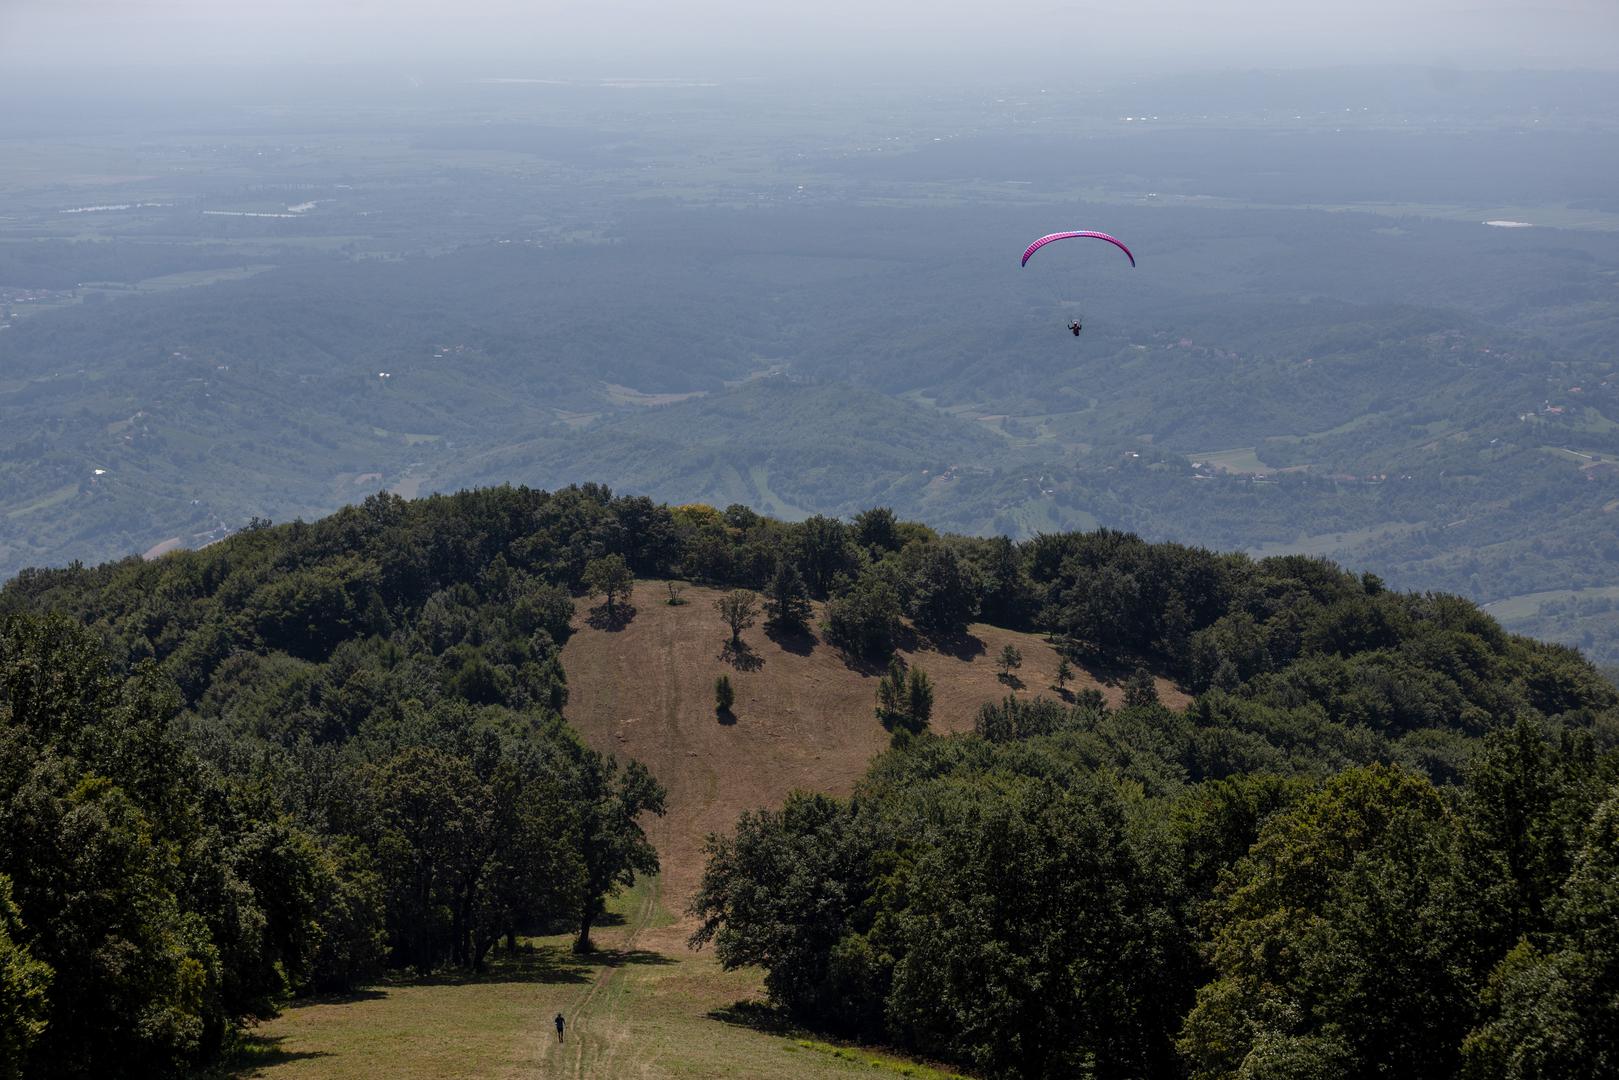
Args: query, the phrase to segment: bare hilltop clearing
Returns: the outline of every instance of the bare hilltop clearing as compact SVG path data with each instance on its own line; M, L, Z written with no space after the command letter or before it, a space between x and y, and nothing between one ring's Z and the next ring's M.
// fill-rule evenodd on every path
M680 594L684 603L670 606L664 582L637 582L628 617L609 624L598 610L582 610L561 658L569 681L568 720L597 750L642 761L668 789L668 813L647 825L662 860L663 905L680 916L702 875L702 842L708 833L729 831L741 811L776 805L794 788L846 795L890 737L874 718L875 687L882 670L853 662L815 635L777 640L758 625L741 633L746 649L734 658L725 651L730 633L713 606L723 591L691 585ZM907 635L899 652L907 664L920 666L935 683L934 731L969 731L979 706L1010 694L1055 696L1057 652L1039 636L974 623L966 636L942 651ZM1078 666L1067 693L1096 688L1115 706L1122 700L1122 687ZM715 712L713 684L720 674L728 674L737 695L729 717ZM1011 679L1003 679L995 661L1006 644L1016 645L1024 660ZM683 917L657 945L681 950L688 925ZM1188 698L1171 684L1159 679L1159 695L1170 707L1183 707Z
M516 958L497 952L485 973L390 979L356 994L297 1003L250 1035L231 1075L239 1080L355 1080L376 1075L431 1080L548 1076L577 1078L718 1076L797 1080L875 1075L950 1080L957 1074L876 1049L824 1042L797 1032L758 1027L749 1003L763 998L758 970L723 971L710 949L695 953L685 945L694 921L684 913L702 873L705 835L730 830L741 811L776 806L795 787L846 795L890 738L873 715L879 668L852 662L816 634L776 640L759 625L743 631L741 652L726 649L730 633L714 606L723 590L686 585L673 606L665 581L640 581L610 621L604 610L580 603L574 633L561 654L569 685L568 720L595 749L644 762L668 789L667 815L646 822L663 870L615 898L595 937L599 951L583 958L569 952L570 934L533 938ZM968 731L979 706L1011 694L1055 696L1056 652L1038 636L977 624L943 650L905 634L899 654L928 673L935 685L934 730ZM1077 667L1067 695L1094 687L1116 706L1124 694L1117 682ZM729 714L715 712L714 681L728 674L736 696ZM1004 679L996 658L1009 643L1022 653L1022 665ZM1159 679L1159 697L1174 708L1187 703L1182 691ZM560 1011L567 1019L567 1041L557 1041L551 1019Z

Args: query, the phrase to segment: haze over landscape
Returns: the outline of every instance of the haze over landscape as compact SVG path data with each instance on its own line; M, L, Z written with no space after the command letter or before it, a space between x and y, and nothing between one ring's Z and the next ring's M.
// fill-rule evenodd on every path
M1606 910L1619 712L1619 6L1600 0L1190 4L586 2L0 0L0 733L0 826L73 818L100 777L118 789L186 882L150 871L175 920L128 936L137 954L195 958L143 983L156 1012L118 1019L129 1076L214 1065L266 1077L348 1076L378 1054L397 1075L830 1075L868 1068L992 1076L1355 1075L1378 1060L1404 1075L1571 1075L1600 1052L1575 1038L1532 1063L1528 1036L1566 1003L1567 1031L1602 1031L1613 959L1568 912ZM1103 973L1040 1022L996 952L933 954L920 927L973 919L951 899L984 885L969 836L999 815L1030 824L1000 857L1025 866L1045 830L1117 856L1107 867L1063 848L1019 887L1053 899L1009 935ZM73 954L68 886L25 869L55 842L0 850L0 944L50 969L51 1020L0 1026L0 1051L34 1053L38 1075L74 1075L104 1026L61 1010L114 999L100 953ZM1382 878L1356 862L1291 946L1321 959L1303 974L1242 967L1266 914L1243 906L1312 856L1305 823L1387 803L1430 845ZM1434 998L1351 1000L1325 988L1400 950L1396 933L1331 921L1376 894L1438 942L1413 980ZM491 838L452 898L404 807L437 783ZM1492 800L1538 770L1536 852L1531 871ZM220 913L279 874L305 873L308 912ZM1137 913L1105 931L1137 960L1061 937L1072 909ZM1017 265L1030 240L1064 229L1106 230L1130 246L1059 242ZM728 637L717 607L737 589L774 605ZM34 671L99 671L38 706ZM590 1022L566 1050L543 1029L556 1009ZM382 1038L437 1009L458 1034ZM812 934L803 919L833 892L850 908ZM967 970L988 979L929 1002L926 988ZM1389 899L1419 872L1455 894ZM1379 1026L1402 1009L1442 1017L1431 1030ZM782 897L776 909L748 908L754 876ZM770 875L797 860L821 868L787 887ZM1404 840L1371 839L1366 860L1394 859ZM719 674L735 681L736 706L710 703ZM317 997L374 984L374 1000ZM159 750L185 765L142 774Z

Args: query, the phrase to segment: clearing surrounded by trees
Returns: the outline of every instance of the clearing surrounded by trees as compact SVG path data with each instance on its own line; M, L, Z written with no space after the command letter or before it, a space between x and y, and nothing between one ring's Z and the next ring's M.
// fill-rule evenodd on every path
M757 971L723 972L710 949L694 953L685 943L696 922L685 911L703 870L702 842L709 832L730 830L742 811L777 805L794 788L846 795L890 737L874 717L874 694L883 668L856 666L817 635L774 640L760 625L741 632L746 651L734 660L724 651L731 632L713 606L724 590L692 585L670 606L664 581L635 582L628 621L592 627L588 604L581 601L574 634L561 652L569 683L568 720L595 750L644 763L668 789L666 816L646 822L663 870L613 901L608 922L594 933L600 953L582 959L569 953L569 934L532 940L534 951L511 961L497 958L486 976L408 980L336 999L294 1004L258 1030L245 1067L232 1075L270 1080L348 1080L352 1078L707 1076L774 1078L892 1074L928 1078L954 1075L880 1053L753 1029L736 1003L763 998ZM899 650L907 665L919 665L935 683L934 731L969 731L978 706L1013 694L1056 698L1057 652L1039 636L975 623L953 651L941 652L907 636ZM1095 688L1116 706L1124 694L1118 682L1078 668L1066 695ZM715 718L712 683L723 672L735 685L734 724ZM1024 662L1012 683L998 676L996 659L1008 643L1022 651ZM1188 697L1161 678L1157 690L1167 705L1183 707ZM558 1045L549 1019L560 1010L568 1019L566 1042Z

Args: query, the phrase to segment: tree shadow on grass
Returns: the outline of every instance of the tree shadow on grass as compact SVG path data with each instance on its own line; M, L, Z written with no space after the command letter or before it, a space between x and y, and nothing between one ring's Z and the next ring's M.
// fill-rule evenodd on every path
M1066 644L1067 653L1073 663L1103 686L1112 687L1121 686L1140 667L1154 668L1145 658L1122 654L1114 654L1070 642ZM1064 651L1065 643L1059 642L1054 646L1060 654Z
M1026 685L1018 675L1004 672L997 675L998 681L1015 691L1025 689Z
M600 964L611 967L626 965L663 966L673 964L677 961L661 953L644 949L632 949L624 950L608 948L599 948L594 951L583 955Z
M931 636L927 643L938 653L957 660L969 661L985 653L986 647L981 639L968 632Z
M610 613L606 604L597 605L589 610L585 622L590 628L612 632L622 631L635 617L637 610L633 604L626 601L615 604Z
M514 956L497 950L486 960L485 970L443 969L427 974L400 978L397 985L420 986L451 986L512 983L555 984L574 984L588 982L592 976L589 957L577 957L563 946L522 947Z
M810 655L818 643L817 638L809 630L785 630L766 627L767 637L782 650L800 656Z
M782 1035L794 1034L801 1030L798 1025L794 1024L784 1011L761 1001L753 1000L739 1000L728 1006L712 1009L705 1015L710 1019L734 1026L742 1027L767 1034Z
M888 669L887 660L875 661L856 654L840 650L840 656L845 667L849 670L863 676L879 676L885 674Z
M361 987L352 989L308 996L295 999L292 1003L293 1007L306 1005L349 1004L382 999L388 995L385 989L369 987Z
M268 1036L250 1033L243 1036L225 1066L218 1072L208 1072L209 1076L232 1076L300 1061L334 1056L328 1051L318 1050L301 1051L283 1048L286 1036Z
M744 641L727 641L722 648L719 658L740 671L753 672L763 667L765 660Z
M737 717L730 708L716 709L716 718L718 723L723 726L734 726L737 722Z

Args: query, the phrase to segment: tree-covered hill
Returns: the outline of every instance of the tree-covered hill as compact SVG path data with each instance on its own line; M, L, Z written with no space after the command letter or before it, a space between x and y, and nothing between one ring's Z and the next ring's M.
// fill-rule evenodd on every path
M1468 1061L1582 1061L1602 1045L1601 988L1613 980L1607 828L1619 695L1577 652L1511 636L1464 599L1397 592L1316 559L1233 556L1106 531L988 539L943 535L879 509L788 524L738 506L662 505L587 485L549 492L505 486L413 501L379 495L318 522L255 526L197 552L21 573L0 594L0 1062L28 1077L177 1073L219 1056L239 1025L294 995L358 983L389 969L475 968L534 929L567 925L584 948L607 895L659 863L638 821L664 809L664 777L589 750L571 730L560 650L581 604L602 627L620 624L636 577L682 579L736 590L739 627L754 609L785 642L808 630L858 669L881 671L901 642L958 647L972 622L1040 633L1087 668L1116 671L1126 690L1117 708L1093 694L1051 696L1035 686L980 711L972 735L931 735L928 685L896 664L875 704L894 741L851 801L798 795L719 840L697 907L727 962L764 964L773 998L802 1022L853 1030L999 1075L1229 1075L1239 1068L1369 1069L1385 1032L1393 1066L1440 1073ZM1185 709L1164 706L1142 668L1170 674L1193 695ZM1558 1046L1529 1045L1543 1008L1570 1012ZM755 887L791 865L790 887Z

